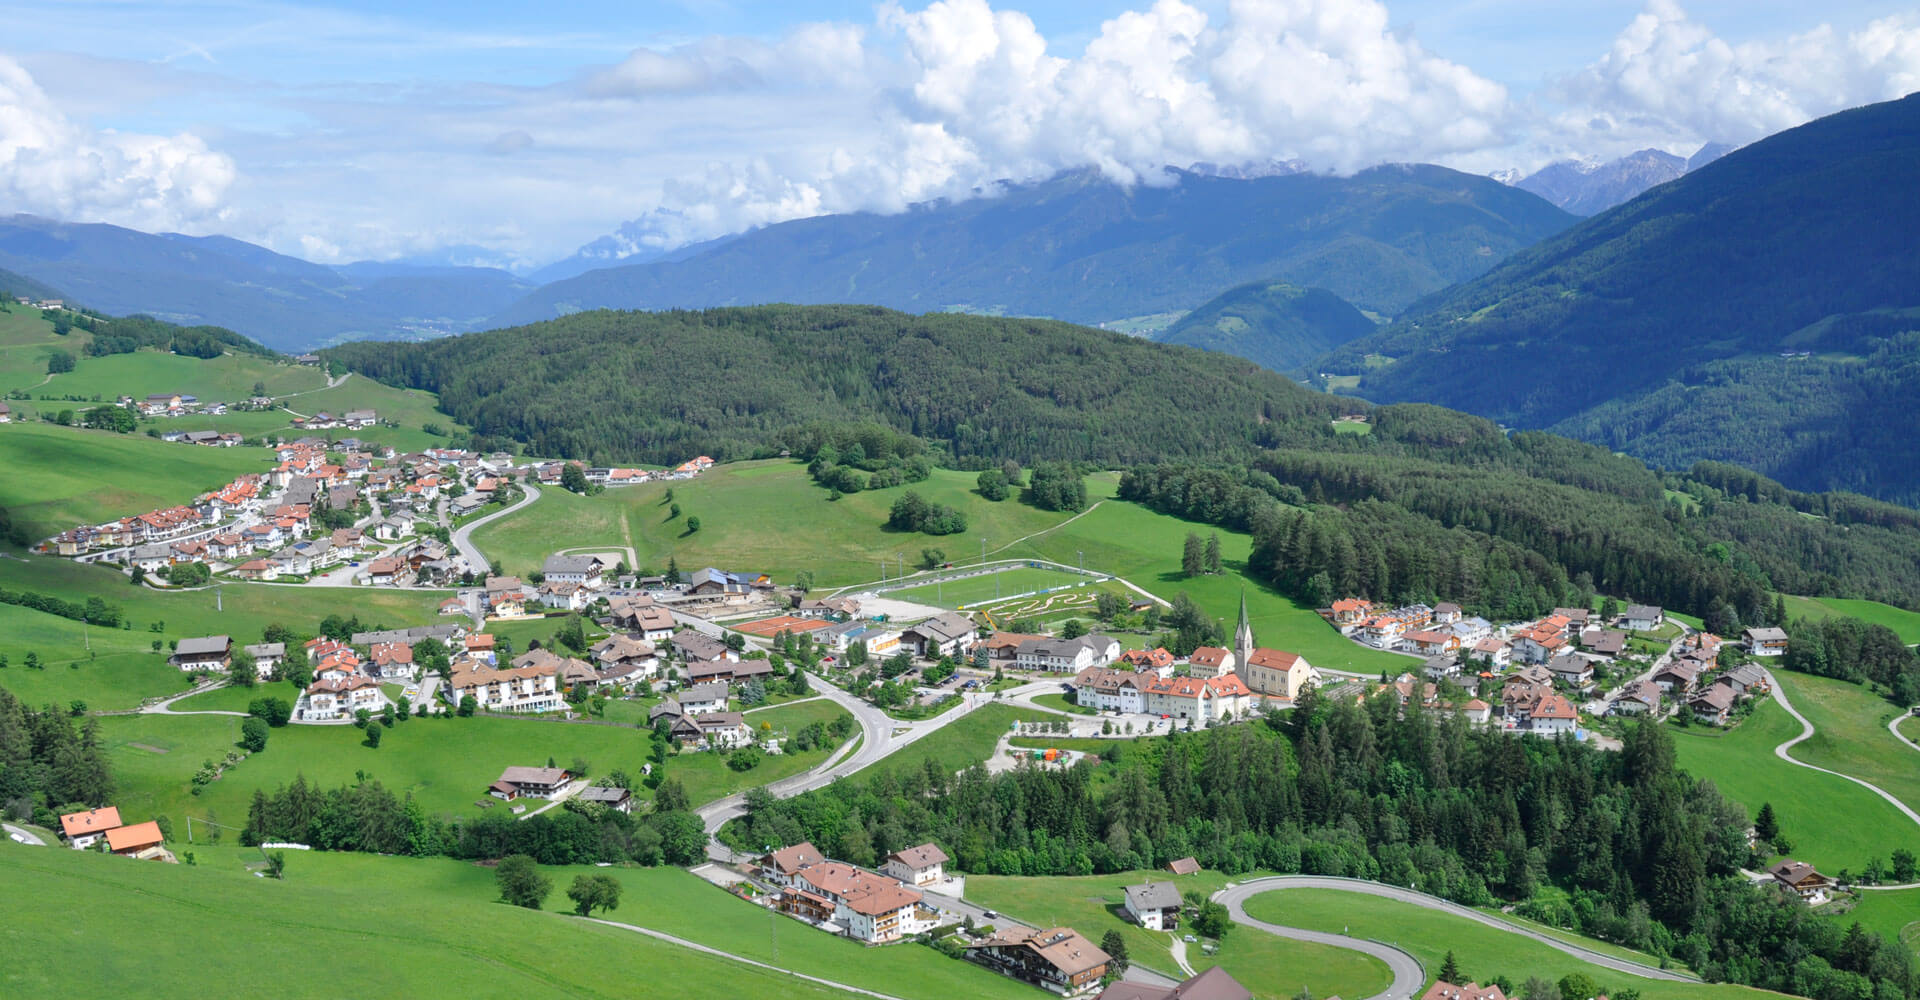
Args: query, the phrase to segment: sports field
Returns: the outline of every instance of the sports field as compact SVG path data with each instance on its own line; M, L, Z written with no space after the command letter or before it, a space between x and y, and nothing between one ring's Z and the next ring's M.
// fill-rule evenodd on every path
M1421 961L1431 978L1443 963L1447 951L1453 951L1464 975L1481 983L1501 974L1518 984L1535 975L1552 982L1572 973L1584 973L1604 988L1632 987L1646 996L1688 1000L1756 1000L1779 995L1736 985L1714 985L1651 980L1604 969L1523 937L1452 915L1390 900L1333 890L1289 889L1260 894L1247 902L1248 915L1277 924L1380 940L1403 948Z
M936 584L886 591L884 596L942 607L966 607L987 606L1003 598L1057 588L1071 588L1093 582L1096 577L1045 567L1016 565L1008 569Z
M1184 891L1209 894L1223 887L1227 878L1211 871L1177 878L1161 870L1082 877L1014 877L971 875L967 878L966 898L1038 926L1070 925L1097 944L1108 930L1118 930L1126 941L1132 962L1180 978L1184 977L1169 951L1170 934L1143 929L1121 915L1125 887L1149 881L1171 881ZM1197 945L1188 945L1187 958L1197 972L1218 964L1260 997L1290 997L1306 987L1313 996L1367 997L1388 988L1392 975L1382 962L1360 953L1335 947L1286 940L1242 928L1227 935L1217 954L1207 957Z
M1700 726L1673 730L1677 763L1692 774L1713 781L1723 794L1745 805L1751 817L1765 802L1773 805L1783 834L1792 842L1794 858L1809 861L1824 871L1861 870L1871 857L1887 858L1894 847L1913 844L1920 836L1920 828L1875 794L1843 779L1798 767L1772 755L1774 746L1798 734L1800 726L1771 699L1761 705L1749 719L1731 732Z

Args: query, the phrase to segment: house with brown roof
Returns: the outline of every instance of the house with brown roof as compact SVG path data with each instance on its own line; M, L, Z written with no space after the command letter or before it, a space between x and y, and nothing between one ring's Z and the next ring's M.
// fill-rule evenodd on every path
M1697 662L1689 660L1678 660L1670 663L1653 674L1651 678L1663 691L1678 698L1687 696L1693 692L1703 667Z
M1627 647L1628 637L1625 632L1613 629L1589 628L1581 633L1580 644L1586 651L1594 655L1611 659L1624 653Z
M1018 651L1026 642L1046 638L1042 635L1007 632L994 632L981 643L987 650L989 663L1000 666L1013 666L1017 660Z
M1808 863L1787 859L1777 863L1767 869L1767 874L1773 878L1777 884L1807 902L1817 904L1824 901L1833 884L1831 880L1818 872Z
M628 789L618 787L594 786L582 790L577 796L578 800L584 803L596 804L625 813L631 813L634 798Z
M804 866L794 873L790 887L831 902L834 908L833 917L846 929L848 936L869 943L884 943L928 929L938 917L923 909L921 892L901 885L897 880L850 865L829 861Z
M1253 994L1220 966L1214 966L1171 987L1136 982L1116 981L1097 995L1093 1000L1254 1000Z
M1422 995L1421 1000L1508 1000L1497 985L1482 986L1471 982L1463 986L1448 983L1444 981L1437 981Z
M1616 696L1612 702L1609 711L1611 715L1647 715L1658 711L1663 693L1658 685L1650 680L1640 680L1630 685Z
M909 885L920 886L937 883L945 879L943 866L951 859L935 844L930 842L889 854L883 866L883 871Z
M611 626L638 634L647 641L658 642L672 637L678 626L669 610L645 596L617 596L609 599L609 618Z
M1156 674L1143 675L1130 671L1115 670L1103 667L1088 667L1076 674L1073 683L1074 702L1082 707L1103 711L1114 711L1126 713L1140 713L1146 710L1145 686L1160 678Z
M231 640L228 635L182 639L177 644L168 662L184 671L227 671L230 665Z
M822 864L827 859L811 842L802 842L775 850L761 858L759 871L762 878L777 885L791 885L796 874L802 869L812 865Z
M500 779L489 786L489 794L510 801L519 798L529 798L552 799L565 789L574 776L565 768L512 766L505 769Z
M1237 665L1233 652L1221 647L1202 646L1193 650L1188 659L1190 676L1200 677L1221 676L1234 671Z
M1173 655L1163 647L1157 647L1151 650L1126 650L1121 653L1116 662L1127 666L1137 671L1161 673L1171 670L1175 661Z
M1036 930L1015 926L997 932L986 940L966 946L969 958L1004 975L1063 994L1073 994L1094 986L1105 976L1111 957L1075 930L1063 927Z
M75 849L86 849L102 838L107 832L123 826L117 808L110 806L61 815L60 819L62 835L68 840L69 846Z
M1730 710L1738 699L1738 694L1731 686L1715 684L1690 699L1688 703L1698 721L1724 726L1728 720Z
M1178 859L1169 863L1168 870L1173 874L1177 876L1191 875L1201 871L1201 867L1194 857L1189 856Z

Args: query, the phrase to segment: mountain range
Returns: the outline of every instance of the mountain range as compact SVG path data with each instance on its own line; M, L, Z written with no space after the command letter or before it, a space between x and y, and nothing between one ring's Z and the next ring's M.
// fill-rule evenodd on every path
M1164 184L1123 187L1090 172L1072 173L964 201L923 204L894 215L850 214L797 220L561 278L541 287L498 269L411 264L318 265L229 238L147 234L108 225L62 223L21 215L0 221L0 266L62 289L80 303L112 314L147 313L175 323L223 325L283 351L360 338L411 339L547 319L590 308L691 308L772 302L821 303L854 301L911 310L1043 316L1093 323L1190 310L1225 290L1250 281L1281 281L1327 289L1364 309L1389 316L1423 295L1475 275L1576 220L1534 196L1485 178L1429 166L1384 166L1344 178L1304 173L1285 163L1171 174ZM557 275L615 259L620 240L609 239L535 276Z
M1687 159L1657 149L1646 149L1609 161L1560 160L1523 177L1508 171L1496 176L1522 189L1539 195L1562 209L1579 216L1590 216L1623 203L1651 188L1699 168L1731 151L1733 147L1722 143L1707 143Z
M1740 149L1509 258L1487 274L1422 300L1386 329L1338 349L1318 370L1364 375L1356 391L1377 401L1421 400L1485 415L1511 425L1558 429L1679 467L1701 458L1740 461L1804 490L1844 487L1884 498L1920 503L1920 444L1910 416L1886 400L1912 398L1920 382L1920 217L1920 202L1911 195L1915 164L1920 161L1920 95L1831 115Z

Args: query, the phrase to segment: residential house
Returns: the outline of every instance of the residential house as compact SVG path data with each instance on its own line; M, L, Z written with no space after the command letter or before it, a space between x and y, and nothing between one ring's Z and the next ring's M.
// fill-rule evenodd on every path
M1702 667L1694 661L1681 660L1671 662L1653 674L1651 678L1663 691L1678 698L1693 694Z
M7 423L11 422L11 408L5 403L0 401L0 423Z
M227 671L231 660L231 640L228 635L182 639L177 644L168 663L184 671Z
M1333 602L1328 614L1333 624L1344 634L1348 634L1362 625L1372 612L1372 602L1362 599L1341 599Z
M726 711L728 700L728 685L723 682L713 682L690 686L677 693L676 699L683 714L693 716Z
M604 584L603 574L608 567L596 555L551 555L543 562L543 575L546 582L571 583L590 590L600 589Z
M358 575L363 583L378 586L391 586L406 582L410 574L407 562L402 556L394 555L375 559L366 564Z
M279 566L268 559L254 559L241 564L234 569L233 575L240 579L254 581L270 581L277 580L280 574Z
M517 617L525 613L525 598L524 587L517 577L488 577L485 587L488 612L497 617Z
M1191 875L1201 871L1201 867L1195 858L1190 855L1170 862L1167 867L1170 873L1177 876Z
M1689 705L1697 720L1718 725L1726 725L1731 709L1738 698L1738 693L1729 685L1713 684L1689 700Z
M1170 931L1177 928L1183 901L1180 890L1173 882L1149 882L1144 884L1126 887L1124 891L1124 909L1129 919L1146 929L1154 931Z
M1742 637L1751 655L1758 657L1769 657L1785 655L1789 639L1784 629L1773 627L1767 628L1748 628L1743 631Z
M1236 718L1246 718L1252 694L1237 674L1228 674L1221 677L1208 678L1196 677L1150 678L1145 681L1146 712L1171 718L1189 720L1197 727L1223 720L1230 714Z
M439 615L465 615L468 611L465 599L454 597L441 602L438 608Z
M802 869L826 862L823 854L808 841L771 851L761 859L759 869L762 878L771 883L783 886L793 885L794 878Z
M1577 633L1585 630L1589 623L1592 613L1590 609L1583 607L1565 607L1553 609L1552 615L1567 619L1569 629Z
M944 881L944 866L950 859L936 844L926 843L890 854L886 859L883 871L905 883L914 886L923 886Z
M1766 872L1777 884L1805 901L1816 904L1824 901L1833 884L1829 878L1821 874L1808 863L1787 859L1770 866Z
M1759 667L1752 664L1743 664L1722 674L1714 679L1714 685L1731 687L1740 697L1749 697L1758 690L1764 691L1766 687L1766 675Z
M1040 635L1006 632L995 632L979 644L986 649L989 663L995 666L1008 667L1016 665L1020 647L1031 641L1048 638Z
M370 661L375 675L384 680L412 680L418 676L418 668L415 662L412 646L406 643L378 643L370 648Z
M1437 981L1421 996L1420 1000L1508 1000L1497 985L1483 986L1470 982L1464 986L1455 985L1442 981Z
M766 680L772 677L772 666L767 659L742 660L737 662L721 659L708 661L689 663L686 668L688 682L695 684L717 681L730 684L743 683L755 679Z
M1624 632L1612 629L1590 628L1580 634L1580 644L1586 651L1594 655L1610 659L1620 656L1626 650L1628 637Z
M221 562L236 563L244 559L251 551L243 536L236 532L228 532L212 536L207 543L207 552L210 557Z
M1015 925L1001 930L981 942L967 946L968 957L1005 975L1063 994L1073 994L1092 987L1105 976L1111 957L1072 928L1059 927L1037 930Z
M1664 622L1664 612L1659 606L1637 605L1630 605L1620 620L1621 626L1630 631L1649 631L1660 627Z
M107 830L105 834L110 851L117 855L137 857L154 855L147 853L163 846L165 839L156 821L149 821L144 823Z
M671 635L670 644L677 657L688 664L722 660L738 662L740 655L720 640L693 629L687 629Z
M479 707L486 710L517 713L554 711L563 708L565 704L559 690L558 669L551 665L503 669L479 669L455 672L449 690L450 700L457 705L466 695L475 697Z
M1175 662L1173 655L1162 646L1151 650L1124 650L1115 661L1137 671L1150 672L1161 675L1170 672Z
M633 795L626 788L594 786L582 790L576 797L578 801L599 805L625 813L631 813L633 806Z
M1449 625L1460 621L1462 617L1462 609L1457 604L1446 602L1440 602L1433 606L1431 623L1438 625Z
M636 635L612 635L591 647L589 654L598 669L604 673L617 670L624 678L638 672L637 680L650 678L657 673L659 661L655 644Z
M732 749L745 746L752 742L752 729L745 723L742 713L718 711L691 716L685 721L691 721L698 733L698 738L692 742L702 745L722 749Z
M1107 665L1119 652L1119 643L1111 637L1098 635L1086 635L1075 639L1045 638L1031 640L1019 647L1016 656L1016 666L1023 670L1059 673L1076 673L1089 667Z
M1663 691L1653 680L1641 680L1633 683L1618 694L1611 703L1610 712L1616 715L1645 715L1655 713L1659 710Z
M1478 698L1468 700L1462 713L1470 724L1477 725L1486 725L1491 719L1492 708L1490 704Z
M1449 629L1444 631L1426 630L1411 630L1404 633L1399 639L1399 648L1425 656L1435 656L1450 653L1459 647L1459 637Z
M1213 966L1171 987L1136 982L1116 981L1096 996L1093 1000L1254 1000L1252 992L1236 980L1220 966Z
M678 626L669 610L655 603L651 598L622 596L612 598L609 603L609 611L612 625L640 634L647 640L657 642L671 638Z
M273 674L286 660L285 643L261 643L244 646L245 650L254 660L258 678L263 681L270 679Z
M1497 670L1503 670L1511 664L1511 650L1508 644L1498 639L1488 638L1474 645L1472 653L1472 657Z
M833 918L846 928L849 937L872 944L894 941L929 928L934 922L930 915L921 919L922 896L919 891L905 887L895 880L849 865L831 862L808 865L794 874L791 887L833 903Z
M122 826L121 818L116 807L108 806L85 811L60 815L61 832L73 849L85 849L91 847L110 831Z
M1237 664L1233 651L1218 647L1203 646L1193 650L1188 659L1190 675L1198 677L1218 677L1234 672Z
M540 586L538 596L541 605L550 609L569 611L579 611L589 606L592 600L591 592L581 585L576 583L549 580Z
M1258 646L1248 654L1246 663L1241 665L1237 672L1247 688L1256 693L1291 700L1297 699L1302 688L1317 683L1320 677L1319 672L1298 654Z
M1573 652L1562 652L1547 663L1546 668L1557 680L1576 689L1583 689L1592 682L1594 671L1592 662L1585 657Z
M318 721L353 717L361 708L373 712L383 709L387 703L378 681L371 677L356 674L320 678L305 689L296 713L297 717L306 721Z
M512 766L505 769L501 777L489 786L489 794L510 801L521 798L555 799L571 782L574 776L566 769L554 767L536 767Z
M902 630L902 642L920 657L931 659L946 655L961 659L971 649L976 639L976 630L973 621L963 613L949 612Z
M799 617L847 620L858 615L861 605L856 599L848 597L831 597L822 599L801 599L795 607L794 614Z

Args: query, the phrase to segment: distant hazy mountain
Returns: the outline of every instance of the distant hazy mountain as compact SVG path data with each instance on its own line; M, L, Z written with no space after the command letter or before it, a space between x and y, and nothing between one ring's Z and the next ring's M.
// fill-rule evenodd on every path
M1801 489L1843 488L1920 504L1920 437L1900 404L1920 391L1920 203L1913 195L1914 164L1920 161L1919 94L1830 116L1749 145L1517 255L1485 275L1425 299L1387 329L1338 350L1322 370L1364 373L1359 393L1379 401L1422 401L1468 410L1520 427L1555 428L1678 467L1699 459L1744 461ZM1398 359L1384 367L1368 367L1368 353Z
M149 234L111 225L64 223L18 214L0 221L0 267L58 288L77 301L112 315L143 313L180 324L210 324L227 327L277 349L298 349L349 338L419 336L473 329L533 286L499 270L354 264L337 270L223 236L193 237L176 234Z
M1091 172L1075 172L987 197L919 205L897 215L858 214L817 217L774 225L664 259L593 270L545 286L497 318L503 323L532 322L593 308L661 309L775 302L808 303L859 302L918 312L944 310L1051 317L1093 323L1193 308L1236 285L1265 279L1325 288L1361 307L1390 315L1424 294L1484 272L1502 258L1570 225L1573 218L1533 195L1484 178L1433 166L1386 166L1343 177L1285 172L1243 179L1179 172L1166 185L1123 188Z
M1375 331L1376 325L1352 305L1323 288L1304 288L1282 282L1257 282L1233 288L1190 313L1152 339L1237 355L1279 372L1292 372L1334 348Z
M1704 145L1688 158L1686 167L1688 171L1696 170L1733 151L1738 148L1729 144L1720 142L1711 142Z
M1652 187L1683 175L1687 170L1687 160L1655 149L1646 149L1600 165L1569 160L1554 163L1517 182L1516 187L1535 193L1575 215L1590 216L1627 201Z

